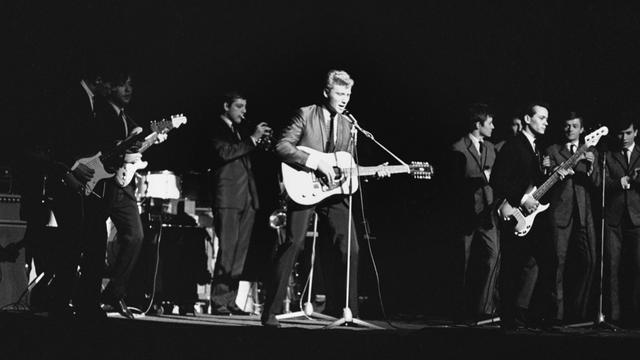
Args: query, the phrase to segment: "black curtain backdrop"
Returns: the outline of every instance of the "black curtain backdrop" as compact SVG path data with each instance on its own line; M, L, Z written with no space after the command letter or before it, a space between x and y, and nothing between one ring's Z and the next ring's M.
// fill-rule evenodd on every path
M465 131L462 115L468 102L486 101L496 110L496 140L505 133L507 120L527 101L539 98L551 103L551 131L546 141L554 140L563 111L576 109L585 114L590 124L607 123L622 110L635 109L638 92L640 10L626 5L559 2L489 2L417 1L413 2L287 1L115 1L60 2L6 1L0 7L4 18L0 112L4 120L0 148L0 165L11 166L21 148L43 144L50 131L60 120L51 116L58 95L78 81L82 59L88 56L125 59L135 72L135 92L131 108L140 124L176 113L185 113L189 124L171 132L168 142L150 149L144 156L150 163L149 170L170 170L185 176L199 176L209 167L206 143L208 126L222 110L217 96L230 89L238 89L248 95L248 123L266 121L279 130L294 110L319 99L325 74L331 68L347 69L356 81L349 109L376 138L405 161L429 161L437 170L445 168L448 146ZM447 182L440 171L433 179L417 181L403 175L363 184L364 210L374 237L372 248L380 272L383 295L388 312L399 314L440 314L449 302L446 294L452 260L446 228L455 224L456 205L449 202ZM278 163L271 153L256 154L256 167L263 198L263 217L277 207L275 191ZM360 135L359 148L360 164L367 165L396 161ZM363 294L376 299L373 271L363 242L362 260ZM262 223L256 230L265 237L276 236Z

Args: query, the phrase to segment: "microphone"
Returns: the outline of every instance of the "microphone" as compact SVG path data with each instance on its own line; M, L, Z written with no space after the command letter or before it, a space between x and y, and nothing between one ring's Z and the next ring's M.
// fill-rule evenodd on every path
M342 114L346 116L353 124L357 124L357 122L356 120L350 112L349 110L345 109Z

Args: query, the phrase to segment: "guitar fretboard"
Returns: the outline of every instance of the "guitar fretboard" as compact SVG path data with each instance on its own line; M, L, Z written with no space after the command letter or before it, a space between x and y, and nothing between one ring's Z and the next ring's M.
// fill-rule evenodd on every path
M391 174L402 173L409 173L410 171L409 166L403 165L392 165L390 166L362 166L347 168L341 168L341 171L346 174L350 174L354 173L360 176L371 176L375 175L378 171L385 170Z
M581 155L587 151L588 147L586 144L582 144L573 155L559 166L556 170L532 195L536 200L540 200L544 195L556 182L560 180L560 175L558 174L558 170L563 169L568 169L573 168L578 161Z

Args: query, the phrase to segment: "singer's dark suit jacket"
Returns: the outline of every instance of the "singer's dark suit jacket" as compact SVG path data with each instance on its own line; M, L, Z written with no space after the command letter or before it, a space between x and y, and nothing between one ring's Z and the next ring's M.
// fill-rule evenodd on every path
M321 152L325 151L324 147L328 139L329 132L326 126L322 108L319 104L300 108L286 129L283 131L283 135L276 145L276 152L281 159L285 162L304 166L308 158L308 154L297 149L296 146L305 146ZM335 151L347 151L349 146L351 125L347 117L341 114L337 114L335 121L337 127L336 132L337 136L335 144Z
M247 196L251 197L251 205L255 210L260 206L250 158L250 153L256 148L251 138L247 136L240 141L228 125L220 117L214 121L213 130L212 149L213 169L212 174L213 208L224 208L243 209L247 204Z
M622 190L620 179L625 176L633 177L634 171L640 167L640 150L637 144L631 154L630 164L628 167L621 151L611 151L607 153L607 170L605 179L606 183L606 194L607 198L605 211L607 224L613 226L619 225L625 212L628 213L630 220L634 226L640 226L640 177L632 181L631 189L627 190Z

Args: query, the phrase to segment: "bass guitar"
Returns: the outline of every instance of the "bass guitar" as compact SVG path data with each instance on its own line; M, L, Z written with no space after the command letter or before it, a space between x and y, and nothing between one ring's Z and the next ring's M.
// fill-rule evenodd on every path
M177 115L172 115L170 120L163 120L158 122L154 121L150 124L152 133L146 136L138 151L140 153L145 151L156 142L158 135L167 133L171 130L179 127L187 122L187 118L182 114ZM124 187L128 185L132 180L137 170L143 169L147 167L148 163L139 159L140 160L130 163L126 163L116 171L114 179L119 186Z
M431 165L426 162L413 162L409 165L403 165L357 166L350 153L342 151L331 153L325 153L303 146L297 146L298 149L309 154L318 154L323 161L332 165L336 174L334 181L330 184L309 168L296 168L286 163L282 163L282 181L289 197L295 202L302 205L313 205L333 195L341 194L348 195L356 192L358 188L358 176L372 176L383 170L392 174L399 173L408 173L418 179L431 179L434 171Z
M587 151L589 147L596 145L601 137L608 134L608 128L604 126L584 137L586 142L579 147L571 157L558 166L549 178L538 188L534 186L529 188L521 200L519 207L514 207L504 199L498 209L498 216L504 221L514 223L514 234L520 237L524 236L529 232L533 225L536 215L546 210L550 204L539 204L535 211L527 215L522 206L526 200L532 198L539 201L546 192L556 183L561 179L559 172L562 169L568 170L573 168L582 158L583 154Z

